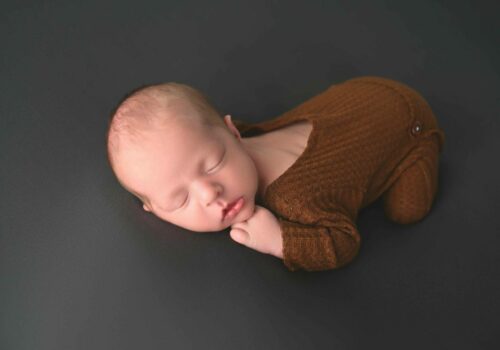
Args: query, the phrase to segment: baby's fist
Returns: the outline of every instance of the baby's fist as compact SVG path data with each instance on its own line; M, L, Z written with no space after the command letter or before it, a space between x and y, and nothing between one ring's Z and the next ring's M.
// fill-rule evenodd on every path
M278 220L272 212L262 206L256 205L253 216L244 222L233 224L231 227L230 235L233 240L250 248L266 254L270 254L283 259L282 250L283 243L282 240L281 229Z

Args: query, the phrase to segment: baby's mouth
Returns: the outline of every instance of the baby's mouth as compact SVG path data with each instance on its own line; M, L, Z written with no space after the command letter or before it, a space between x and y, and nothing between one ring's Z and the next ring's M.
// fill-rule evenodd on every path
M222 218L223 220L226 217L227 213L231 211L236 204L238 203L241 198L240 196L239 198L234 201L231 203L229 203L227 207L223 209Z
M230 209L234 206L237 201L236 199L235 201L232 201L234 202L228 204L226 208L223 209L223 216L225 216Z

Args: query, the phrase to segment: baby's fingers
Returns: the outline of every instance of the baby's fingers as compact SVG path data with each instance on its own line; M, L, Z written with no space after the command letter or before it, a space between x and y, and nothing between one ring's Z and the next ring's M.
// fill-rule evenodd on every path
M248 243L249 239L249 234L244 230L240 228L232 228L230 232L230 237L235 241L238 243L245 245Z

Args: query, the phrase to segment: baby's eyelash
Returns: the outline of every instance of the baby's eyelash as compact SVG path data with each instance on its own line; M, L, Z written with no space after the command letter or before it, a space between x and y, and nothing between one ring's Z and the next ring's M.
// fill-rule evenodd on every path
M218 162L218 164L213 167L213 168L208 171L209 172L210 172L217 168L223 163L225 157L224 154L220 162Z
M206 172L211 172L212 171L218 167L219 163L213 167Z
M210 172L217 168L224 162L225 156L225 151L220 162L211 169L207 171ZM179 209L183 208L187 203L189 199L189 195L188 195L182 204L177 208Z
M217 165L213 167L210 171L214 170L219 167L222 162L222 159Z
M178 206L177 205L175 209L172 210L176 211L182 209L187 204L189 197L189 195L185 197L187 198Z

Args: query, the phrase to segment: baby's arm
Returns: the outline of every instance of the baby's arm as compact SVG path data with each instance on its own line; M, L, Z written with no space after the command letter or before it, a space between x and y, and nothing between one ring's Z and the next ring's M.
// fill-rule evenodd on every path
M338 268L347 264L352 261L359 251L361 239L355 224L350 217L341 211L335 211L326 217L316 221L317 224L311 225L306 225L279 218L279 222L283 233L283 248L284 262L288 269L292 271L300 269L311 271L318 271Z
M338 268L347 264L352 261L359 251L361 239L354 222L346 212L339 210L328 213L328 217L317 220L315 225L307 225L276 217L272 212L260 206L256 206L255 214L245 222L232 225L230 235L233 240L250 248L260 252L273 255L282 259L289 270L294 271L300 269L311 271L318 271Z

